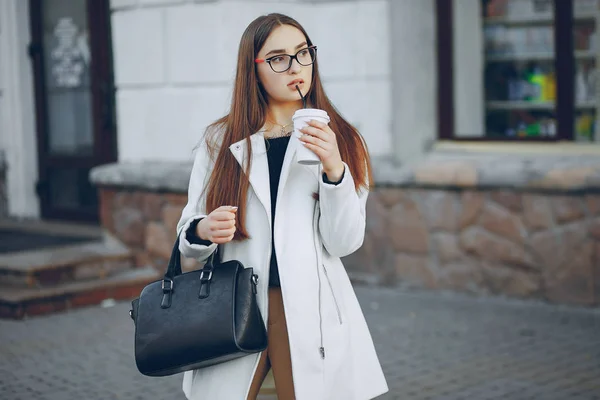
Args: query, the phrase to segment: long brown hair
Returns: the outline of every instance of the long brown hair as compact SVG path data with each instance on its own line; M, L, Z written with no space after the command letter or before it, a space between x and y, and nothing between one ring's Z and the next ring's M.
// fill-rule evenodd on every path
M245 225L247 193L249 186L249 179L229 150L229 146L246 138L247 152L245 170L249 172L252 152L250 136L260 130L264 125L268 109L268 95L260 83L255 62L256 56L273 30L282 25L290 25L300 30L304 35L309 46L314 45L303 27L293 18L277 13L273 13L256 19L248 26L242 36L239 47L236 75L229 114L216 121L207 128L205 138L208 150L215 163L206 187L206 209L207 213L223 205L237 206L235 241L249 238ZM325 110L330 118L329 126L337 135L338 146L342 159L348 164L357 191L362 188L368 190L373 181L370 160L367 147L358 131L344 119L331 103L324 91L318 69L318 60L313 65L312 84L307 96L307 103L316 108Z

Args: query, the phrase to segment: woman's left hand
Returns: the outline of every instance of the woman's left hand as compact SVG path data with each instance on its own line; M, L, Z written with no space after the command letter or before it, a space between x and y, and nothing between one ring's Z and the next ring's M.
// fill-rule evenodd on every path
M322 162L323 172L327 175L327 179L333 182L337 182L341 179L344 172L344 167L338 147L337 142L336 135L327 124L314 120L309 120L307 126L299 130L305 134L299 139L306 147L316 153Z

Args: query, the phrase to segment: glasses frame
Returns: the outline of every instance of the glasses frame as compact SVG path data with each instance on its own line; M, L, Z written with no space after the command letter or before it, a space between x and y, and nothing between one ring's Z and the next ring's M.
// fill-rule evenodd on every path
M283 73L288 71L292 67L293 59L297 61L299 65L304 66L308 66L312 65L316 61L317 51L317 45L313 45L302 49L298 50L298 52L293 55L287 54L278 54L265 59L261 59L259 58L255 59L255 63L268 63L273 72L278 73ZM276 71L271 64L272 59L276 58L276 57L286 56L290 57L289 65L285 70L281 71ZM312 62L308 64L303 64L298 60L297 55L301 52L308 49L314 49L314 58Z

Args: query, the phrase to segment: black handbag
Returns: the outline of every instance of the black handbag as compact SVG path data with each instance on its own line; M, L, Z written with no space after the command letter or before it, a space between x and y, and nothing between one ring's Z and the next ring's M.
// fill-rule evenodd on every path
M233 260L221 263L218 247L211 255L202 269L184 273L181 269L181 256L176 240L164 278L147 285L137 299L133 300L130 315L135 325L135 359L138 370L146 376L165 376L214 365L265 350L267 346L267 332L256 299L258 277L251 268L246 268L238 261Z

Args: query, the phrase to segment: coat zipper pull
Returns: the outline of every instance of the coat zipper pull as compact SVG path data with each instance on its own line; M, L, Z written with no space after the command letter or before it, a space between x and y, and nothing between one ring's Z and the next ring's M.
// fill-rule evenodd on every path
M319 349L321 356L322 359L325 359L325 351L324 347L320 347Z
M257 274L253 274L251 280L252 284L252 288L253 294L257 294L258 276Z

